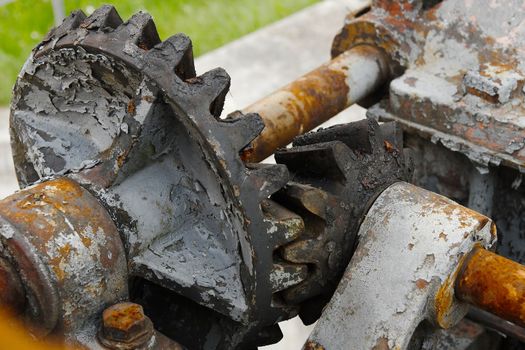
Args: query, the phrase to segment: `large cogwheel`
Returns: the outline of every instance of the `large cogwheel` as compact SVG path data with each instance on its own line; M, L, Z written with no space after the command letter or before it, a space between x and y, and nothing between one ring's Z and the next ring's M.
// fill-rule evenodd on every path
M15 86L11 115L12 145L17 175L22 187L50 177L69 176L80 182L104 203L117 224L126 247L133 284L132 297L142 302L158 329L192 349L249 348L277 341L282 336L276 322L295 316L299 309L284 302L283 293L307 278L308 267L280 257L280 248L298 238L304 230L304 219L268 198L287 184L289 175L285 165L244 165L238 153L259 134L264 126L258 115L246 115L236 119L219 118L231 79L223 69L216 69L196 77L190 39L181 33L161 42L151 17L140 12L124 23L113 7L104 5L87 18L81 11L73 13L36 48L24 67Z

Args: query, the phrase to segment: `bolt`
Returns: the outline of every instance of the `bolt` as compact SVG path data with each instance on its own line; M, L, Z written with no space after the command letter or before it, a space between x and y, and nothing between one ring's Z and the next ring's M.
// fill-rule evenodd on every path
M113 349L135 349L148 342L151 338L154 332L152 322L144 313L142 306L131 302L123 302L111 306L104 310L102 317L102 327L100 337L101 342L106 346Z

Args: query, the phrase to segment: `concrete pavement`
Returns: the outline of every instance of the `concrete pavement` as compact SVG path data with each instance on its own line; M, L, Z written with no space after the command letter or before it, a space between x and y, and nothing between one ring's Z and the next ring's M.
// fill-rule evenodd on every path
M15 175L9 139L8 123L9 117L9 112L8 108L0 107L0 198L3 198L17 190L18 186Z

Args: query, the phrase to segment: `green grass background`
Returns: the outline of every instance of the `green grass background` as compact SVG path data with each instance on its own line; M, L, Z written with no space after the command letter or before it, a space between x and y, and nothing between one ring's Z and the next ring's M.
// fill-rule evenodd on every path
M319 0L150 0L101 1L95 0L65 0L66 14L80 7L87 15L100 5L109 3L115 6L124 20L139 10L145 10L153 16L162 40L177 32L183 32L190 36L193 42L195 55L197 56L286 16ZM31 50L43 37L53 25L53 14L50 0L16 0L0 7L0 105L7 105L11 98L11 91L18 73Z

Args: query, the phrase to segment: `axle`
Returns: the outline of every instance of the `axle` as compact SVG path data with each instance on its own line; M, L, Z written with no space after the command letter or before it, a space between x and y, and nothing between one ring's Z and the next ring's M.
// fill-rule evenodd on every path
M458 298L522 327L525 327L525 310L523 306L525 303L525 266L512 261L480 247L477 247L470 252L461 268L456 281L455 291Z
M355 103L359 102L373 94L391 78L389 59L381 49L372 46L362 45L354 48L338 56L332 60L249 106L244 109L244 113L258 113L264 122L265 127L261 134L242 152L241 157L246 162L259 162L270 156L279 148L284 147L291 142L297 136L305 133L333 117Z

